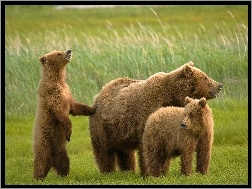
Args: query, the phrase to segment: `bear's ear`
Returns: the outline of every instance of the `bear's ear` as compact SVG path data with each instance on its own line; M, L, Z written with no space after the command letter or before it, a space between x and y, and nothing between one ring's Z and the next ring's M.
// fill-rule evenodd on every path
M39 58L40 61L43 65L45 63L46 59L46 57L44 56L40 57Z
M205 98L201 98L199 101L199 104L203 109L206 105L206 99Z
M187 63L189 65L193 67L194 67L194 63L191 61Z
M189 77L191 77L193 73L192 67L188 64L187 63L184 67L182 72L184 76Z
M193 99L187 96L185 99L184 105L186 105L191 102L193 101Z

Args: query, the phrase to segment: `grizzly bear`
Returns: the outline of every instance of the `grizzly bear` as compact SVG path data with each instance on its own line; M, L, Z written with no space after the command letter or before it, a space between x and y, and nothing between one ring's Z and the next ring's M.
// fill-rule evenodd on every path
M65 51L55 51L55 50L39 58L42 65L42 76L38 86L39 100L35 121L33 133L34 163L34 178L39 179L44 179L52 166L55 169L58 175L64 176L68 175L70 166L69 159L66 149L66 144L68 140L69 142L72 131L72 125L68 114L77 115L83 115L88 116L95 113L95 108L93 108L83 104L75 102L65 81L66 69L66 64L71 60L72 56L71 50Z
M139 149L141 143L142 135L147 117L157 109L166 106L174 106L183 107L185 97L198 98L204 97L210 99L217 97L223 85L215 81L210 78L203 72L199 69L195 67L193 62L190 62L169 73L162 72L153 75L146 80L136 80L128 78L119 78L112 81L105 85L99 94L95 97L93 106L96 110L95 114L89 117L89 124L92 147L99 169L102 173L115 171L117 164L120 170L128 170L135 171L135 150ZM140 168L142 163L140 155L139 160Z
M164 107L160 108L149 116L146 122L142 139L142 150L143 166L140 173L144 176L159 176L165 173L169 168L172 157L180 156L181 162L181 175L190 175L192 170L192 161L195 150L197 154L197 172L205 175L208 171L210 162L214 131L213 130L213 118L212 111L206 103L206 99L204 98L194 100L186 96L185 103L185 108L179 107Z

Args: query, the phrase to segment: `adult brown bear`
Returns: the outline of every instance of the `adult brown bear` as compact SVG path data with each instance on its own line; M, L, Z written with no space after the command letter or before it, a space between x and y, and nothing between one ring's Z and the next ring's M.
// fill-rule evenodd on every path
M119 78L112 81L105 85L100 93L95 98L93 107L96 107L96 113L89 117L89 123L91 139L93 150L99 169L102 173L116 171L116 163L121 170L135 170L135 150L139 149L145 124L147 117L157 109L166 106L184 106L184 100L186 96L199 99L203 97L210 99L217 97L222 87L222 84L215 81L210 78L203 72L199 69L194 67L194 62L190 62L169 73L157 73L145 80L137 80L126 78ZM140 155L140 167L142 164L142 159Z

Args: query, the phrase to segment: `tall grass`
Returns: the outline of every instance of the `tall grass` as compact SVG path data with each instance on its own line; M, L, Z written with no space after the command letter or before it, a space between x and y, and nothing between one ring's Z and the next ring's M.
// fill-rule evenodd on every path
M248 40L247 34L248 30L245 23L237 23L231 12L227 11L226 14L230 16L229 22L235 23L235 27L231 27L225 22L217 22L210 32L203 24L195 24L197 31L192 33L188 31L179 31L176 26L172 27L161 20L156 12L152 9L148 10L154 13L158 25L160 24L162 29L159 31L155 31L139 22L135 25L131 25L123 29L120 33L113 28L113 23L108 23L109 31L100 33L101 37L97 36L89 36L80 30L77 35L75 30L69 25L57 29L53 31L39 32L20 36L19 32L15 32L15 34L6 36L5 63L6 84L5 88L6 92L6 118L21 115L29 115L34 112L36 104L37 87L40 76L40 64L38 57L54 49L58 49L62 50L69 49L73 49L73 58L67 67L67 81L75 98L86 103L91 104L94 95L99 92L102 86L109 81L116 78L125 76L140 79L145 79L156 72L163 71L168 72L191 60L195 63L195 65L216 80L224 83L222 97L236 98L241 99L247 97L247 88L248 48L247 44Z
M5 107L6 129L5 142L6 146L6 184L142 184L247 184L248 180L248 101L248 31L247 6L195 6L189 7L183 6L137 7L133 8L125 7L111 9L63 10L56 10L49 6L37 7L24 6L18 7L10 6L6 8L5 64ZM76 118L71 117L73 124L73 138L68 146L71 162L71 171L69 177L63 179L58 177L51 171L44 182L37 182L32 179L32 161L31 134L37 101L37 88L40 77L41 65L38 58L54 49L63 50L71 49L73 53L73 59L67 66L67 82L75 99L92 106L93 98L101 89L103 85L113 79L120 77L129 77L139 79L145 79L154 73L162 71L169 72L189 61L193 61L195 65L216 81L222 82L224 86L219 98L208 101L213 110L215 123L215 131L214 148L210 174L203 177L194 173L191 177L179 177L179 159L174 160L169 174L161 178L150 178L144 181L138 174L126 173L117 173L109 175L103 175L99 174L93 158L89 135L87 118L80 117Z

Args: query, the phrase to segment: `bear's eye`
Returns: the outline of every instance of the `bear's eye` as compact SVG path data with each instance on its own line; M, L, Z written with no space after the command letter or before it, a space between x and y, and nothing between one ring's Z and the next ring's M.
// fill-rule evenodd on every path
M191 89L192 94L195 90L195 87L193 86Z
M189 113L189 118L192 119L193 118L193 114L191 113Z
M60 53L56 54L59 56L62 54Z

